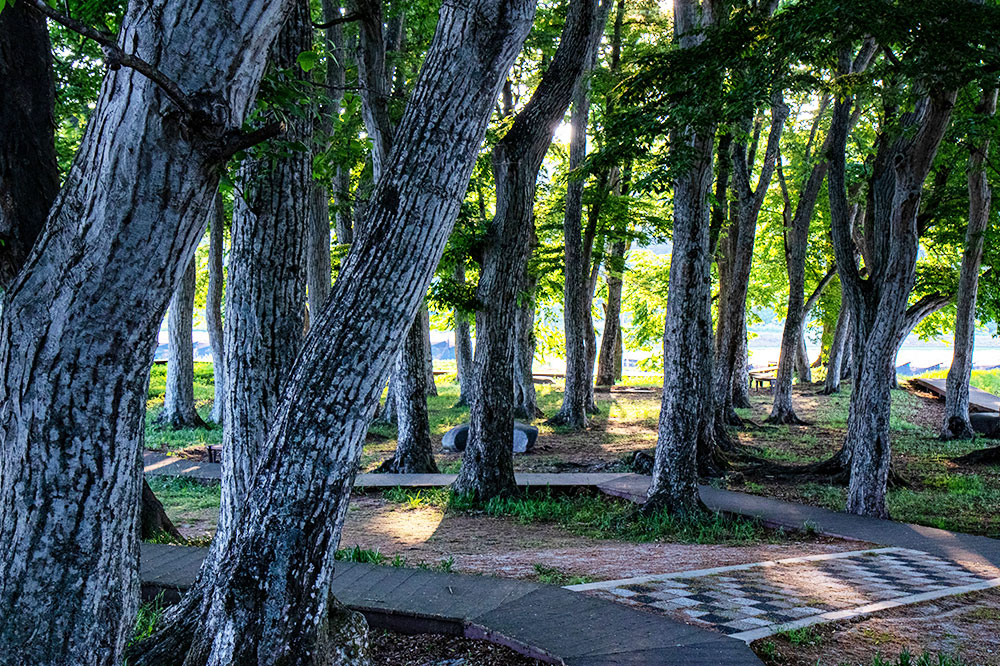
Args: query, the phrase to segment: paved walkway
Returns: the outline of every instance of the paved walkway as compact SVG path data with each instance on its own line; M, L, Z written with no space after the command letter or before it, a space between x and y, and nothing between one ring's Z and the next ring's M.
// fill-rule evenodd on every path
M488 639L547 662L572 666L719 666L757 666L761 663L745 643L705 628L691 625L594 596L583 595L557 587L516 580L433 572L419 569L338 562L332 585L334 595L343 603L364 613L372 626L419 632L432 632ZM141 547L141 575L144 597L149 598L161 590L177 593L192 585L208 549L143 543Z
M1000 568L965 566L918 551L899 548L880 549L821 555L572 586L566 589L597 595L648 610L677 616L687 621L713 628L732 637L750 642L778 632L824 622L847 619L903 605L1000 586Z
M990 412L996 412L1000 411L1000 398L992 394L972 386L969 386L969 405L971 411ZM914 378L911 381L942 398L946 395L946 379Z

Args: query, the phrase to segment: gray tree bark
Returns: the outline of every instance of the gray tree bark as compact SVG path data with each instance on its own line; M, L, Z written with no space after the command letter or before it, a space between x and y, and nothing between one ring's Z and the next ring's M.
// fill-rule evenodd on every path
M733 409L733 385L737 380L737 371L740 365L739 356L745 337L746 305L749 286L758 217L774 172L785 121L790 111L778 93L771 102L771 123L763 162L756 187L752 187L750 182L752 165L747 159L748 147L744 141L737 141L734 146L733 161L733 185L737 200L737 214L726 241L729 247L728 258L728 283L724 303L720 301L720 312L718 322L720 346L715 377L716 422L738 425L743 422Z
M866 262L870 277L864 280L854 264L855 248L846 193L844 160L852 100L837 100L831 125L830 202L834 247L842 285L848 298L856 332L854 382L844 452L851 469L847 512L884 518L888 517L885 497L891 457L890 418L890 371L894 363L897 335L904 322L907 301L914 282L918 245L917 221L923 185L949 122L956 92L935 90L917 103L913 111L901 115L895 136L882 135L874 164L865 234L868 247ZM841 74L852 71L848 54L841 52L838 69Z
M423 367L425 372L425 401L426 403L426 396L434 395L438 395L434 378L433 359L433 352L430 337L430 318L428 308L425 303L421 310L422 355L424 363Z
M241 191L234 201L225 325L226 379L229 392L224 419L221 506L217 536L223 544L232 536L232 531L244 509L252 477L265 446L270 424L281 402L283 389L303 341L306 276L306 240L314 221L312 209L313 186L311 153L304 150L286 150L279 159L267 154L258 159L247 157L240 168ZM270 50L270 60L275 69L288 70L302 81L309 75L296 65L297 55L312 48L312 29L307 2L298 0ZM308 143L313 135L312 121L304 118L289 119L284 140Z
M674 223L664 340L664 382L652 482L644 511L667 510L676 515L699 513L704 509L699 496L697 454L699 442L713 441L711 275L709 195L713 174L714 130L685 129L672 138L678 144L683 143L691 160L686 173L675 180L674 187ZM697 33L699 28L712 23L719 8L712 1L674 0L674 33L680 48L694 48L705 38Z
M430 427L427 406L428 391L424 369L424 335L422 325L422 314L418 314L407 335L401 352L397 358L394 375L400 378L397 390L396 400L399 407L397 411L398 434L395 455L378 468L378 472L411 474L438 473L430 437ZM426 312L426 304L420 310Z
M347 48L342 25L338 20L343 17L340 4L331 0L322 0L324 21L332 24L326 30L325 36L332 56L327 59L326 81L329 87L329 97L330 109L327 117L331 120L341 114L346 87L346 71L352 50ZM335 203L335 227L336 239L339 244L350 245L353 239L353 233L350 185L350 167L339 162L334 166L333 195Z
M824 385L823 393L828 395L839 392L841 380L842 367L846 349L849 343L848 337L850 325L851 313L846 298L842 296L841 305L835 329L827 366L827 373Z
M472 400L472 386L474 379L473 361L474 357L470 326L469 315L460 309L456 309L454 313L455 325L455 349L457 376L460 387L460 395L456 406L468 406ZM466 282L464 261L456 263L455 274L456 283L462 284Z
M538 279L529 272L526 264L522 283L523 287L514 315L513 385L514 390L513 401L513 413L515 417L531 422L536 416L542 416L538 407L533 378L533 366L536 343L534 331L535 298L534 294ZM535 245L534 239L531 244Z
M166 385L163 408L156 418L156 423L176 429L190 427L204 427L205 423L195 409L193 386L194 381L193 364L193 315L196 286L196 261L193 256L175 289L170 302L168 317L169 342Z
M202 97L180 97L128 67L108 72L77 156L27 264L5 294L0 326L0 366L9 369L0 382L0 438L5 448L0 464L0 652L10 663L118 665L132 630L138 596L137 570L143 414L157 333L169 300L200 241L221 170L256 91L263 67L259 54L278 30L286 4L278 2L207 3L184 0L158 0L129 7L118 39L184 91L201 91Z
M44 225L59 188L59 174L55 152L53 111L55 95L50 42L45 18L25 2L8 5L0 14L0 290L6 289L20 270Z
M470 433L461 471L454 487L456 491L483 499L516 492L510 443L513 427L513 387L512 372L514 357L512 334L515 324L516 299L530 252L537 174L557 124L563 117L585 66L591 43L600 38L610 2L600 5L598 0L572 0L558 48L532 97L493 150L492 157L497 196L496 213L488 228L477 294L482 309L476 313L477 339L474 364L473 404L470 413Z
M331 256L330 216L328 195L326 189L316 183L312 183L311 199L309 207L311 213L307 230L306 249L306 273L309 308L310 313L314 315L321 311L330 294L332 269Z
M584 179L573 177L583 164L587 151L587 133L590 105L590 88L588 76L596 63L597 45L594 41L592 52L586 54L587 63L573 96L571 118L572 135L569 150L569 165L571 178L567 185L563 223L564 249L564 322L566 365L565 385L562 405L558 413L549 419L548 423L575 429L585 428L588 424L588 400L593 384L591 357L588 349L589 337L593 335L593 324L591 320L590 257L585 255L581 229L582 222Z
M363 630L345 616L330 593L335 554L363 441L388 371L416 314L455 221L502 77L515 58L534 18L534 1L481 0L443 5L435 37L397 133L384 177L378 182L368 208L368 218L347 255L327 306L314 324L273 423L235 538L188 596L195 597L164 618L164 629L133 651L129 663L136 665L284 663L298 665L363 664ZM183 614L185 604L196 612Z
M610 254L606 261L608 298L605 310L605 324L601 342L597 372L595 383L599 386L613 386L622 376L621 355L621 330L620 319L624 264L624 259L626 244L625 240L616 240L612 245Z
M810 296L806 300L803 306L795 358L795 374L800 383L812 383L811 364L806 345L805 334L809 314L818 302L824 291L836 275L836 266L829 268L826 274L822 277Z
M969 417L969 383L971 375L975 330L975 315L979 276L984 242L984 235L989 223L992 193L984 166L991 139L985 138L971 150L967 174L969 197L969 220L967 225L957 298L957 307L953 359L946 381L945 410L941 430L941 439L968 439L974 436ZM978 110L981 114L992 117L996 113L997 99L997 88L984 91Z
M224 207L221 193L216 193L213 204L210 225L210 243L208 261L209 279L207 288L205 316L213 359L214 399L210 420L217 424L223 424L226 398L228 394L225 377L224 331L222 313L222 299L224 291L223 257L224 253Z

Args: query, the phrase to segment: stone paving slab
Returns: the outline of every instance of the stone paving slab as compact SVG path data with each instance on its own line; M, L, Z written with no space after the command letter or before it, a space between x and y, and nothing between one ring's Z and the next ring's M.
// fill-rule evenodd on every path
M685 621L704 625L748 642L788 629L852 617L910 603L1000 586L1000 568L965 566L914 550L899 547L811 556L570 586L565 589L593 594L652 611L674 615Z
M345 562L338 562L331 590L342 603L378 618L382 627L407 618L426 618L437 622L433 626L447 629L454 627L471 638L487 638L548 661L567 666L627 665L632 666L696 666L700 664L760 666L760 662L746 644L706 629L602 599L585 596L556 587L522 581ZM150 544L141 544L140 575L144 585L182 591L193 583L208 549Z
M989 412L996 412L1000 411L1000 397L997 396L972 386L969 386L969 403L970 411ZM911 381L917 384L942 398L946 395L946 379L918 378L912 378Z

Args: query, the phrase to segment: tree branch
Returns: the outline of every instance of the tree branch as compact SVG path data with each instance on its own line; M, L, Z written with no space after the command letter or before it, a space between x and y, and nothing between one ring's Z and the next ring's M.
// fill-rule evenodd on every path
M363 17L360 12L353 12L348 14L338 17L323 23L312 22L312 26L317 29L327 29L342 24L359 20Z
M123 66L137 71L156 83L175 104L189 117L199 116L198 108L173 80L147 62L133 55L125 53L117 44L115 36L92 28L49 7L44 0L26 0L30 5L45 16L71 30L98 43L102 47L109 70L116 70Z
M285 131L286 128L283 122L273 122L251 132L238 132L233 135L225 145L222 151L221 155L224 159L228 159L237 153L241 151L280 135Z

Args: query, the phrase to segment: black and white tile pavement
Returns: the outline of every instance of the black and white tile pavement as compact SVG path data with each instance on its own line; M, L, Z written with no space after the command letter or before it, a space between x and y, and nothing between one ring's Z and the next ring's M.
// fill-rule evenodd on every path
M919 551L900 547L812 556L571 586L566 589L588 593L658 612L668 613L697 624L706 624L734 638L750 641L788 629L848 618L893 607L986 588L1000 586L1000 570L988 567L971 568Z

